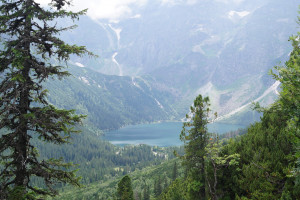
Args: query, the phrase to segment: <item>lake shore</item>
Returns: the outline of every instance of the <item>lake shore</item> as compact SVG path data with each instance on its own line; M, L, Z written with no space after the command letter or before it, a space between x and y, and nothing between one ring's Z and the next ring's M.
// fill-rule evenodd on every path
M119 129L106 132L103 138L109 141L113 144L117 145L134 144L147 144L153 146L179 146L183 144L179 138L182 128L183 122L177 121L171 121L167 122L162 122L150 123L134 125L129 125ZM227 124L215 122L208 124L208 128L209 132L217 133L219 134L223 134L227 132L234 131L240 128L245 128L245 126L239 125Z

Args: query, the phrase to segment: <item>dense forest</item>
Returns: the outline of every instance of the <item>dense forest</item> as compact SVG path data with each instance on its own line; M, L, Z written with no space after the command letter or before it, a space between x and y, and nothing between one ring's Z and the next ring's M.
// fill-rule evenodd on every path
M263 107L257 103L253 103L253 109L263 114L259 121L252 124L246 129L221 135L210 133L207 128L207 123L212 123L218 114L210 109L210 97L197 96L187 115L181 132L178 136L185 144L181 147L156 147L144 145L130 145L119 147L101 139L102 132L96 127L78 126L86 116L76 114L75 110L59 109L47 101L47 93L43 84L50 77L60 78L71 75L60 64L68 61L71 54L81 55L85 54L95 56L84 47L66 44L56 36L62 31L74 28L74 26L60 29L51 23L53 19L68 17L75 20L87 11L71 12L64 10L64 5L71 2L66 0L53 0L51 6L52 10L46 10L33 0L26 1L3 1L0 5L0 32L3 43L0 53L0 101L0 199L18 200L23 199L95 199L146 200L200 200L235 199L239 200L254 199L264 199L296 200L300 198L300 33L290 37L293 49L284 65L276 66L270 72L270 76L281 83L281 89L277 100L268 107ZM59 65L51 64L52 60L59 60ZM114 127L110 124L104 128ZM300 16L298 22L300 26Z
M77 175L82 177L81 183L85 185L99 181L105 181L111 178L124 175L139 169L142 169L147 166L158 165L163 162L175 158L174 151L177 151L183 154L183 147L153 147L141 144L139 145L129 145L122 147L113 145L107 141L102 140L100 135L98 136L86 130L82 134L76 135L72 141L72 143L59 146L51 144L43 144L36 141L36 145L41 155L41 159L54 158L58 158L63 157L65 161L74 163L78 166L73 167L81 169L77 173Z
M85 189L77 191L70 189L59 197L66 199L146 199L182 200L186 199L243 199L300 199L300 132L299 128L300 106L300 43L299 39L300 33L290 38L293 48L288 61L282 66L276 66L274 71L270 71L270 75L276 80L281 81L281 89L279 97L273 104L265 108L256 103L252 108L262 113L261 120L249 126L247 130L241 130L236 133L232 132L221 136L209 133L206 126L211 118L211 111L209 107L209 98L199 95L191 108L191 120L185 123L180 137L184 142L184 155L175 153L178 158L163 163L155 167L150 167L130 173L121 179L114 179L102 184L93 184Z

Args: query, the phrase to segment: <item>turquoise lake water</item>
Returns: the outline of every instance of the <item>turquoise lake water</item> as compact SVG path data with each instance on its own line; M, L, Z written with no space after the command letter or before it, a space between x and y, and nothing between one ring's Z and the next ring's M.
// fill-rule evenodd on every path
M183 144L180 140L179 136L182 129L183 122L161 122L163 123L144 124L127 126L117 130L110 131L105 133L104 139L105 139L116 145L135 144L147 144L153 146L179 146ZM245 126L239 125L228 124L218 123L208 124L208 128L209 132L212 132L222 134L227 132L236 130L240 128L245 128Z

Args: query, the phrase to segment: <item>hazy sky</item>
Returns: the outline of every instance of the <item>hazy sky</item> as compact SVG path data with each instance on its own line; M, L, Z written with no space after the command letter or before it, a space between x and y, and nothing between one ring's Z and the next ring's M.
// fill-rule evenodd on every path
M132 8L137 6L139 7L145 5L149 1L155 1L153 0L73 0L73 5L70 9L74 11L82 10L83 9L88 8L88 16L94 19L101 19L118 20L125 16L129 17L134 15ZM161 4L187 4L191 5L202 0L156 0L161 2ZM215 1L224 3L228 4L233 3L239 3L245 0L215 0ZM46 5L52 1L50 0L35 0L44 5ZM140 13L135 13L138 14Z
M73 5L70 9L76 11L88 8L88 16L89 16L94 19L104 19L117 20L122 17L127 16L131 16L132 14L132 6L142 6L146 4L148 0L73 0ZM36 1L44 5L47 5L52 0L38 0Z

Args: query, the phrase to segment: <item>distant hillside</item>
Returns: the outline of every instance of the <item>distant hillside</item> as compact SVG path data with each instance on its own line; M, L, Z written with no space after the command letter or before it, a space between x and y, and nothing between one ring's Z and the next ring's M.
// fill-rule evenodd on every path
M78 113L87 115L86 124L102 130L109 129L115 129L130 124L144 123L170 119L178 117L178 116L172 107L170 101L175 101L174 95L166 91L153 87L145 80L141 78L125 77L106 75L96 72L90 69L71 65L68 71L73 75L63 80L50 80L46 83L46 87L49 91L49 102L61 108L72 109L76 109Z
M149 189L149 194L153 200L154 196L154 189L155 181L157 181L160 176L160 182L162 189L167 188L172 181L172 170L176 161L178 168L178 177L184 175L183 168L180 162L178 158L163 162L162 164L155 166L150 166L146 167L141 170L138 170L132 173L128 174L132 180L132 184L135 196L144 196L145 190ZM106 181L91 184L80 189L76 188L65 188L63 193L54 199L65 200L76 200L87 199L91 200L102 199L104 200L113 199L117 190L117 185L122 177L118 177L116 178L112 178Z

